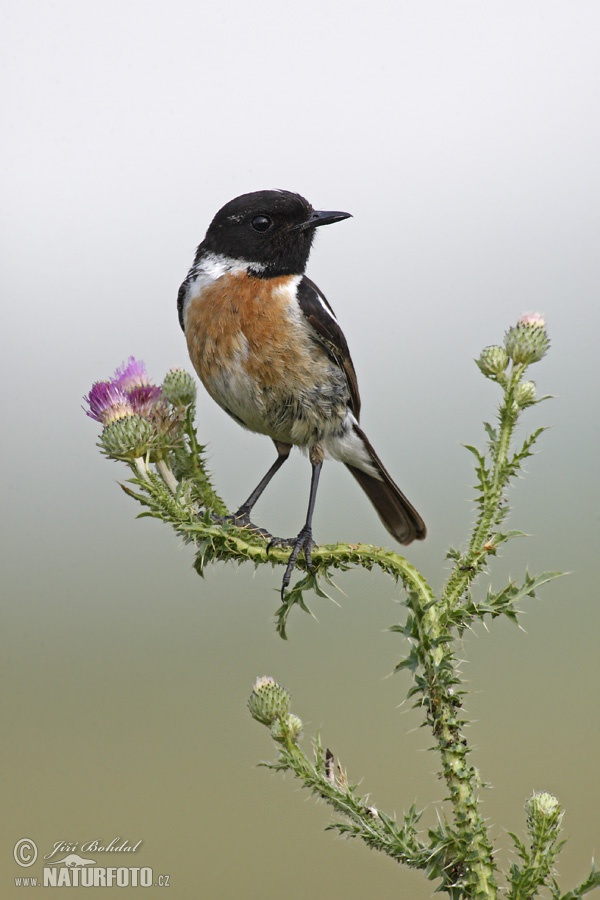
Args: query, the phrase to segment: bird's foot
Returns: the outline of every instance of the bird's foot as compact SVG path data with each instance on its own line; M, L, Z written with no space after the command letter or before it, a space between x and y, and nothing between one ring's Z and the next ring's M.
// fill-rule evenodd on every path
M268 542L272 542L276 540L270 532L254 524L250 519L249 510L242 508L232 515L220 516L213 514L211 519L217 524L232 524L237 527L242 528L246 528L254 534L261 537Z
M312 528L305 526L295 538L286 539L280 538L271 538L268 549L276 546L291 547L291 552L285 572L283 577L281 589L281 597L284 598L284 594L290 583L293 571L300 552L304 551L306 565L309 572L314 573L311 553L312 549L315 545L312 535Z

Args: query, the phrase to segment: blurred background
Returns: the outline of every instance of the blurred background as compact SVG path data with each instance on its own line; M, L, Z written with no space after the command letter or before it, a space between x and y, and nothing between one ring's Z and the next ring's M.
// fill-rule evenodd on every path
M2 265L4 286L2 376L3 465L2 790L0 893L15 896L14 876L41 875L40 863L20 870L12 849L23 836L36 841L41 857L59 842L144 840L132 863L171 876L170 896L213 898L430 898L434 884L324 830L332 815L286 779L255 766L275 754L266 730L251 720L244 706L256 675L271 674L290 690L309 737L317 730L373 804L393 814L416 802L429 826L442 811L443 786L420 716L401 703L411 682L407 674L387 677L407 647L385 628L403 618L402 593L377 573L348 572L337 577L339 606L313 598L314 619L298 612L283 643L272 627L281 572L216 565L201 580L192 569L193 554L161 522L134 519L139 509L118 487L127 470L99 456L96 425L81 411L82 395L134 353L158 382L173 365L191 368L174 306L178 289L215 210L241 192L278 187L303 193L317 207L349 210L355 217L319 234L308 268L343 323L361 384L364 427L386 464L428 523L430 538L406 554L438 588L448 570L446 549L463 545L473 518L472 461L460 443L484 443L482 420L493 420L498 394L472 361L526 310L546 314L552 353L531 371L541 393L555 398L526 413L525 426L552 425L513 491L510 525L532 535L508 545L493 566L492 582L551 569L571 572L526 603L522 631L502 620L465 637L463 652L473 762L491 785L484 802L503 865L509 861L507 830L524 832L523 804L533 789L555 792L567 809L559 877L565 891L586 875L600 850L598 605L594 564L598 540L598 329L600 190L600 8L596 2L385 2L188 2L184 0L6 0L1 34L4 132ZM197 417L217 488L234 509L274 458L269 440L243 432L200 392ZM343 467L332 463L325 468L314 524L318 540L389 541L373 510ZM256 520L276 533L297 533L306 509L310 466L297 453L257 506Z

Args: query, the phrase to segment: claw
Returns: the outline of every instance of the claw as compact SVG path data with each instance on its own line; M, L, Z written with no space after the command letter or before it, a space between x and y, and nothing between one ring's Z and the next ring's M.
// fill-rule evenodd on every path
M292 574L297 560L301 550L304 551L306 566L311 573L314 573L311 552L312 548L315 544L312 537L312 529L304 527L300 532L296 538L285 543L290 544L292 549L282 581L281 592L282 601L284 598L285 592L290 583ZM283 543L280 539L274 539Z

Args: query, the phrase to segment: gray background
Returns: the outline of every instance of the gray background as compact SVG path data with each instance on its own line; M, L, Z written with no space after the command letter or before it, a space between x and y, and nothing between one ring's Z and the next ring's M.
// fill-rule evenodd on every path
M366 429L381 456L429 523L430 539L406 554L439 587L446 569L445 550L463 541L473 516L471 459L460 443L483 442L481 420L493 418L497 392L471 361L526 310L547 315L553 351L531 374L555 399L527 413L527 426L551 424L516 491L511 525L533 535L508 546L494 567L494 583L524 570L563 569L572 573L526 604L525 633L502 621L468 636L464 648L473 761L493 787L484 800L506 863L507 830L522 831L524 801L533 788L555 791L566 806L568 843L559 866L565 889L586 873L592 854L600 853L597 604L593 568L598 542L597 422L600 166L600 9L595 2L328 2L160 2L156 0L10 1L3 4L2 48L4 133L2 266L4 275L2 379L3 465L3 791L0 854L2 896L12 896L13 875L25 874L12 861L13 844L28 835L45 851L58 840L144 839L135 862L172 875L170 896L223 898L430 897L433 886L377 855L322 833L331 813L254 763L273 754L267 733L246 715L245 700L256 675L272 674L292 691L295 710L329 745L377 806L398 813L415 800L433 825L444 793L419 715L401 705L409 676L386 677L407 647L384 628L401 619L400 592L378 575L350 572L338 578L340 607L314 598L317 620L295 614L285 644L271 626L281 572L214 566L202 582L191 569L193 555L159 522L133 520L138 509L116 486L126 470L99 457L95 426L80 410L81 396L131 354L143 358L156 381L172 366L190 366L174 309L177 290L214 211L238 193L277 186L304 193L316 207L347 209L355 218L320 233L308 268L344 324L360 380ZM273 458L270 442L242 431L201 393L197 418L218 488L232 507L243 499ZM326 466L315 519L316 537L388 543L386 532L343 466ZM310 472L299 453L262 500L257 518L274 532L295 533L304 516Z

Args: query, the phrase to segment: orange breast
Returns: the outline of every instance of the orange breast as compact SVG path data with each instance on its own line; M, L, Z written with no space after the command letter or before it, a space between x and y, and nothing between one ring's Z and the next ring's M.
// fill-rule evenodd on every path
M290 318L290 295L285 289L293 279L293 275L267 280L249 276L245 273L224 276L202 290L199 296L191 300L186 315L186 335L191 359L202 381L209 390L212 382L221 375L223 368L242 365L248 377L266 386L272 386L284 376L286 367L297 365L298 352L294 353L294 345L297 341Z
M243 273L224 275L192 296L185 311L185 329L190 357L201 380L212 398L249 429L269 435L277 441L311 446L325 431L338 426L347 410L348 390L346 377L316 340L294 298L298 275L263 280Z

